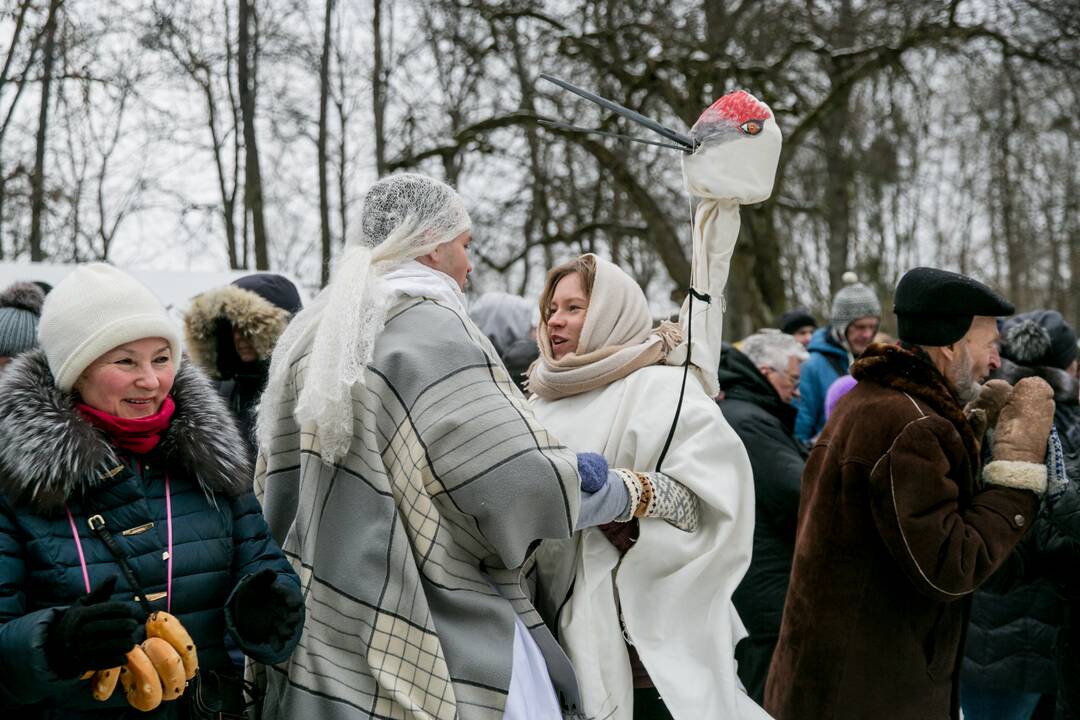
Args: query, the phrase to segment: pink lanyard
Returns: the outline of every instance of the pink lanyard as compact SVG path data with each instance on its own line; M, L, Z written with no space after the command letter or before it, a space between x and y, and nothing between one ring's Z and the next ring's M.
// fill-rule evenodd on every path
M166 554L167 570L167 611L171 612L172 583L173 567L173 535L171 501L170 482L169 474L165 475L165 489L167 532L167 550ZM65 508L73 536L80 563L85 588L87 593L91 593L91 586L88 574L87 564L77 528L72 514L65 503Z

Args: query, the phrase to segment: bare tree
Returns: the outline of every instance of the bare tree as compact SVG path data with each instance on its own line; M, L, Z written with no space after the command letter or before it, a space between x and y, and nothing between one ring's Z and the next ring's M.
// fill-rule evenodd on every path
M384 0L373 0L372 32L373 50L372 77L372 106L374 129L374 139L376 170L379 178L386 174L387 167L386 144L386 112L388 77L388 71L384 56L382 20L383 20Z
M250 217L256 269L269 270L269 254L264 209L264 197L258 149L256 126L256 98L259 45L258 19L254 0L239 0L237 60L239 99L243 129L245 164L244 201L245 211L245 239L248 219Z
M3 66L0 70L0 98L13 82L16 88L0 123L0 260L5 257L3 234L5 214L5 202L9 177L3 161L4 141L16 113L20 99L27 85L28 74L35 63L37 49L41 37L40 33L34 35L29 48L28 56L21 72L17 78L11 76L14 63L22 49L21 42L23 32L26 27L27 14L31 7L31 0L24 0L19 5ZM17 166L13 174L17 175L24 171Z
M212 46L220 42L220 61L215 61L211 55L201 50L195 36L207 24L198 18L188 20L175 16L172 9L154 8L153 23L144 36L143 44L152 49L164 52L173 61L184 77L196 87L206 111L205 122L210 138L210 150L220 202L219 213L221 218L228 261L230 269L248 268L246 239L240 235L236 222L236 211L240 182L240 157L242 149L242 124L239 104L233 84L233 66L236 54L232 42L230 3L226 0L221 5L222 31L213 37L214 29L210 28ZM223 82L224 92L219 88Z
M317 148L317 162L319 190L319 212L320 220L322 265L320 283L324 287L329 281L332 252L328 174L328 107L331 93L330 70L330 60L332 52L332 31L334 8L334 0L326 0L319 71L319 110Z
M58 17L63 0L50 0L44 31L45 38L44 42L40 105L38 120L34 168L32 177L31 228L29 242L32 262L45 260L45 254L42 247L42 219L45 212L44 184L45 178L46 146L48 135L48 114L55 56L55 40Z

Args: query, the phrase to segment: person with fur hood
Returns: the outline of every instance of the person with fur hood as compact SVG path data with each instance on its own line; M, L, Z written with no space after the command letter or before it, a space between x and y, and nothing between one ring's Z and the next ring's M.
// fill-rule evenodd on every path
M37 326L45 296L41 288L34 283L16 282L0 293L0 371L6 368L14 357L37 346Z
M184 318L186 347L191 359L216 381L217 388L236 420L242 436L248 445L250 457L254 462L256 447L254 433L256 408L266 383L273 349L291 319L303 306L295 284L279 274L258 273L239 278L231 284L205 292L194 299Z
M1054 503L1046 503L1031 533L1023 545L1029 568L1028 575L999 595L991 589L975 593L962 674L961 700L966 718L1029 718L1043 696L1061 693L1057 703L1064 708L1075 682L1076 652L1065 650L1076 645L1075 613L1080 610L1080 595L1073 577L1080 555L1076 550L1080 535L1060 531L1061 517L1080 512L1080 505L1075 489ZM1080 481L1080 383L1077 378L1077 335L1057 310L1041 309L1011 317L1002 324L1001 367L992 375L1013 385L1025 378L1037 377L1046 381L1054 391L1054 424L1064 451L1066 472L1072 486ZM1072 665L1073 669L1058 676L1062 665ZM1055 553L1064 556L1051 561Z
M286 659L299 638L303 615L297 576L272 538L249 486L251 470L235 425L210 383L191 362L182 362L180 336L163 306L146 287L119 270L101 263L80 266L58 284L45 302L39 326L40 348L17 357L0 381L0 629L0 703L18 718L128 718L135 714L122 690L103 701L93 698L89 673L122 667L145 637L144 621L157 610L174 614L190 633L200 668L181 697L139 716L157 718L189 717L197 700L206 711L242 711L243 701L238 681L228 682L227 632L244 654L266 663Z

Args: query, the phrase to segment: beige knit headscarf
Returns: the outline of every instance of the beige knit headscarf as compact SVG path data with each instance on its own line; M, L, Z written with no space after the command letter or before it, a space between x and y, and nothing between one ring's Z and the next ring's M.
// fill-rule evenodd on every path
M682 341L682 332L678 324L664 321L654 331L646 297L637 283L617 266L594 255L596 271L585 319L576 351L556 360L553 355L546 322L541 322L538 332L540 356L530 369L527 389L541 398L553 400L582 393L605 386L641 368L663 362L668 352Z

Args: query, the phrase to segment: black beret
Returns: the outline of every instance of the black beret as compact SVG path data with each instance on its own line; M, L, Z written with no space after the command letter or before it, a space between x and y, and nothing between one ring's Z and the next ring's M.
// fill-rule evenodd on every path
M783 333L792 334L799 329L807 326L816 328L817 324L815 318L804 308L800 307L787 311L778 318L777 322L777 326Z
M1016 310L1010 303L984 284L963 275L935 268L920 267L908 271L898 283L894 297L894 311L897 316L899 339L912 344L931 346L945 346L957 341L965 335L975 316L998 317L1012 315Z

